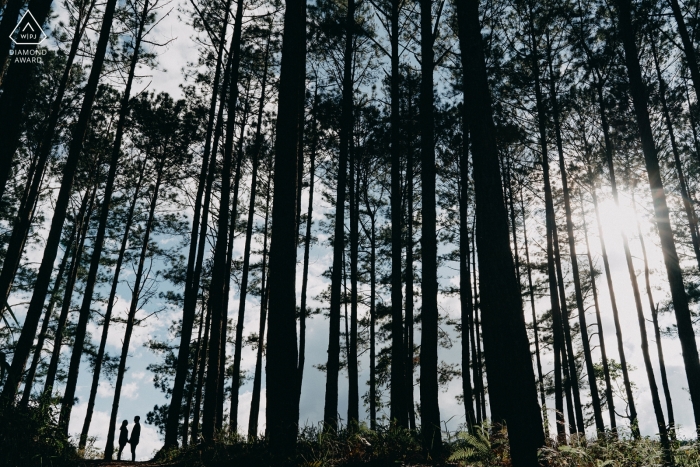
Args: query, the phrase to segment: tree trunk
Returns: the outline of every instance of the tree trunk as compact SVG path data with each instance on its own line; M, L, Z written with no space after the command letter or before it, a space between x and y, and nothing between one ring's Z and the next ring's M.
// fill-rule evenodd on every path
M91 312L92 298L99 268L107 225L119 158L121 153L121 145L124 129L129 113L129 106L130 94L139 58L139 51L144 32L145 24L150 13L148 0L145 0L143 9L134 41L134 51L131 59L129 72L124 93L120 106L119 116L114 143L112 149L108 177L106 183L98 227L94 242L92 254L77 326L75 333L74 345L70 363L69 373L61 409L59 424L67 433L70 417L74 401L85 336ZM109 27L106 27L105 35L109 37ZM105 30L104 24L101 36Z
M232 399L230 416L231 424L231 431L235 433L237 428L238 414L238 397L239 393L238 382L240 370L243 334L243 323L244 319L247 293L251 246L255 216L255 203L257 188L258 168L262 142L261 128L265 101L269 48L269 37L266 47L263 75L261 85L261 94L258 107L255 140L255 146L252 153L253 157L251 162L252 166L249 206L243 257L243 265L241 279L240 294L234 353L232 393ZM239 152L239 160L244 155ZM263 346L261 341L258 346Z
M225 281L227 277L226 271L231 185L231 177L233 158L233 140L234 136L236 107L238 95L239 67L241 56L241 46L243 2L239 1L237 6L232 41L232 54L229 59L231 61L228 112L224 150L218 223L212 270L212 277L209 296L212 310L211 325L211 336L209 350L206 385L203 409L202 434L207 443L213 442L216 423L216 415L219 397L223 398L223 394L219 394L220 360L222 352L221 343L222 328L227 325L223 321L225 314Z
M349 211L350 233L350 306L351 310L348 361L348 414L347 421L349 430L357 430L359 426L359 399L357 334L358 330L358 259L359 237L359 177L357 173L358 159L354 145L354 132L351 131L350 138L351 147L349 165L350 178L349 183Z
M151 199L148 217L145 228L132 294L127 320L119 366L118 368L107 438L104 454L105 460L111 460L113 452L117 419L123 381L126 370L126 362L128 355L130 340L136 320L135 315L139 308L139 302L149 242L155 215L155 211L164 169L166 155L160 155L161 159L158 163L157 176Z
M63 339L63 334L70 310L71 300L84 248L84 244L94 200L96 188L94 188L85 193L83 200L76 222L79 222L78 238L78 242L74 251L68 273L67 282L65 287L61 310L57 324L52 354L46 376L45 380L44 393L51 395L58 367Z
M583 351L590 391L596 429L599 434L605 433L605 427L602 416L602 412L593 363L588 334L588 328L585 315L585 307L581 285L573 223L572 218L572 213L568 183L559 118L559 111L553 62L549 35L547 32L547 59L550 77L549 82L552 111L559 161L559 166L561 177L565 211L566 215L566 224L571 266L573 278Z
M605 379L605 389L606 399L610 420L611 433L617 433L613 394L605 342L604 338L602 322L599 304L596 281L595 279L596 275L590 250L587 226L582 192L579 192L582 212L581 217L583 224L586 248L586 253L589 266L592 293L594 301L594 305L596 316L597 331L599 339L604 377Z
M301 292L299 327L300 331L298 372L299 384L298 393L300 398L302 388L305 359L306 335L307 301L307 296L308 278L312 228L313 199L314 191L315 169L315 163L318 141L318 130L316 127L315 113L318 102L317 92L318 88L318 83L314 91L313 124L313 137L310 155L309 182L309 197L307 210L306 229L304 248L303 268Z
M116 296L120 273L128 243L130 231L137 202L140 194L145 166L145 159L140 171L138 180L134 188L134 192L129 209L124 227L124 233L118 255L106 310L103 319L103 325L100 343L97 355L95 359L95 364L86 413L81 434L79 441L79 449L84 449L86 444L90 426L92 419L102 365L104 357L110 323Z
M544 443L541 412L537 400L537 393L519 289L514 272L513 258L510 251L507 214L501 193L501 183L498 165L498 152L482 42L477 0L457 0L458 25L464 75L465 102L468 108L469 126L472 142L473 166L477 225L476 236L479 253L480 285L484 324L484 340L492 417L496 424L507 423L512 461L514 466L538 466L537 451ZM518 387L519 391L511 391L512 387Z
M406 404L404 398L403 383L405 376L404 355L402 307L403 303L402 290L402 279L401 242L402 238L401 213L401 165L400 104L400 78L399 61L400 57L399 42L400 31L399 26L399 17L401 5L401 0L391 0L391 32L390 36L391 46L391 78L390 87L391 113L390 117L391 135L391 190L390 194L391 224L391 347L390 422L400 427L408 427Z
M594 207L599 238L608 288L616 331L617 345L630 414L632 433L636 440L641 436L638 429L638 424L634 423L638 418L630 381L623 340L622 331L609 262L599 212L597 196L594 185L591 190ZM604 136L606 158L613 196L616 206L619 206L613 159L613 148L605 109L601 83L597 83L597 95L599 102L599 108ZM588 163L589 178L593 181L593 169ZM627 240L623 233L623 242Z
M675 440L675 419L666 370L660 331L658 320L658 311L653 298L650 281L650 275L644 238L637 214L634 192L632 192L632 199L638 235L640 240L643 256L646 291L652 316L657 349L659 359L660 369L668 417L669 434L671 439Z
M199 356L199 366L196 387L191 437L192 444L197 444L199 440L200 415L204 376L208 351L209 332L211 321L211 308L206 300L207 312L205 322L204 339Z
M412 430L416 430L414 391L415 350L414 345L414 279L413 270L414 266L413 251L414 247L413 234L414 172L414 158L413 153L410 148L406 153L406 179L407 191L405 200L407 216L406 235L406 271L405 276L406 290L405 333L406 340L407 358L404 370L406 375L406 397L405 402L408 413L408 427ZM409 123L411 131L415 130L413 123L413 111L412 100L409 100Z
M625 57L630 85L630 92L633 101L655 213L655 219L659 235L676 317L688 383L696 425L700 425L700 364L693 326L682 274L677 253L661 174L647 106L647 91L642 76L631 18L632 8L630 0L617 0L620 32L625 52Z
M523 218L523 225L524 245L526 257L528 285L533 324L533 331L535 347L535 352L538 374L538 381L543 420L545 439L549 439L549 424L547 410L540 350L538 323L535 305L534 290L532 278L532 269L529 254L529 249L526 224L527 221L523 196L523 191L521 188L520 193L520 201ZM555 366L554 370L555 374L555 404L557 412L557 427L560 427L559 413L561 413L563 423L563 396L561 376L561 367L560 356L555 353ZM565 443L565 431L564 429L563 438ZM559 428L557 434L561 435ZM561 424L562 429L566 428ZM563 436L559 436L560 441Z
M26 192L22 205L17 213L0 276L0 318L3 313L21 257L39 196L42 179L53 144L53 139L72 66L86 25L95 2L91 2L86 14L83 9L79 10L82 14L77 23L74 35L66 61L66 65L57 89L55 97L51 105L48 121L38 149L38 155L32 177L28 177L26 184ZM10 162L14 152L13 148L13 154L7 153L0 155L0 178L3 169L2 165ZM0 199L4 196L4 182L0 182ZM5 144L0 149L0 154L5 150L10 148L13 144ZM3 15L3 19L10 13L6 10ZM0 37L5 37L1 33ZM0 70L4 69L0 65Z
M297 141L298 127L298 107L302 60L305 54L306 24L305 2L298 0L286 0L278 100L278 114L276 124L274 190L273 195L269 287L276 292L269 297L268 335L266 369L266 391L267 395L266 422L271 451L281 458L291 455L295 451L298 427L299 411L298 395L289 393L289 385L296 383L298 358L297 350L295 281L296 277L296 239L288 233L295 231L296 178L288 175L297 171L298 151L289 141Z
M204 311L205 306L203 302L199 326L197 342L194 357L194 364L192 369L189 387L183 420L182 437L182 445L185 449L188 445L188 437L190 425L190 414L192 410L193 400L196 389L197 376L198 372L201 353L202 335L205 320Z
M205 143L199 179L198 188L195 200L185 283L182 324L176 371L171 400L166 423L164 447L168 448L177 446L177 441L181 402L188 371L189 355L189 348L196 309L199 286L199 277L196 273L196 269L198 253L198 244L203 245L198 239L200 224L200 215L202 216L201 227L204 232L201 236L206 237L206 227L209 203L202 204L202 199L206 188L207 195L210 195L211 185L208 178L213 178L215 171L216 145L213 151L211 142L216 114L217 98L223 63L223 54L231 4L228 0L221 28L220 41L217 54L217 59L208 115ZM226 84L221 91L220 107L223 111L223 97ZM187 444L187 431L183 435L183 445ZM228 68L223 79L227 82Z
M345 209L349 144L354 120L353 115L353 90L352 71L355 0L349 0L345 22L345 44L342 95L342 101L339 155L334 226L333 251L333 261L331 277L331 285L328 360L326 370L326 386L324 412L324 430L332 432L338 431L338 376L340 364L340 318L342 275L342 265L345 243L344 239L345 223ZM277 188L277 179L274 186ZM275 217L273 213L273 223Z
M251 440L257 438L261 395L262 377L262 359L264 350L265 324L267 313L267 306L269 291L266 283L268 271L267 272L268 246L268 231L270 196L270 191L272 179L271 169L268 175L264 227L263 252L261 278L262 278L260 291L261 297L259 327L258 348L256 354L256 362L250 413L248 428L248 436ZM314 154L312 150L311 161L311 176L313 177L314 158ZM313 178L312 179L311 186L313 191ZM307 223L307 233L310 228Z
M460 172L459 195L459 209L460 215L459 234L460 242L459 246L460 256L460 306L462 377L462 389L466 420L469 431L475 433L476 417L474 410L473 397L470 375L470 357L469 338L470 318L473 314L473 307L471 281L468 221L469 189L469 176L468 157L469 137L465 104L462 109L463 110L462 121L463 146L460 152L459 168ZM412 219L412 210L409 206L409 215Z
M20 406L26 408L30 398L33 384L44 343L49 324L58 295L70 254L77 232L78 223L77 218L73 225L65 251L60 263L52 291L42 325L35 348L31 365L24 382L25 386Z

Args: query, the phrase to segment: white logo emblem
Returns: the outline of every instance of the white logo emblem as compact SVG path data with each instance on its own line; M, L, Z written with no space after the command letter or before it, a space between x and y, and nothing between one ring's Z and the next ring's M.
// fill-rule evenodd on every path
M24 14L15 28L12 32L10 37L16 45L40 45L47 37L42 28L28 9Z

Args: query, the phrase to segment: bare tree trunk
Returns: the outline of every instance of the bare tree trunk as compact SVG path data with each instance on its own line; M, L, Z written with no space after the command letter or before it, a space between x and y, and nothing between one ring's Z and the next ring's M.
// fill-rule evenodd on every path
M521 188L520 193L520 201L523 218L523 231L527 270L529 295L532 314L534 339L538 381L544 428L545 439L549 439L550 436L543 375L541 359L539 338L538 321L535 305L534 290L532 278L532 269L530 261L526 222L525 206L523 196L523 191ZM557 426L559 426L559 413L563 414L563 399L561 375L561 367L560 356L555 353L554 377L555 385L555 405L557 412ZM563 436L565 441L565 430Z
M115 385L110 421L104 455L104 459L111 460L113 452L118 411L123 381L126 370L126 362L128 355L130 340L136 320L135 315L139 308L138 303L140 298L149 241L153 225L158 197L164 169L166 155L160 155L161 159L158 163L157 176L150 202L149 212L144 234L132 293L131 302L128 314L121 355Z
M192 444L196 444L199 440L199 432L202 394L205 369L208 352L209 331L211 322L211 308L206 300L207 311L206 316L204 334L204 339L199 356L199 366L196 387L191 437Z
M350 137L349 180L349 212L350 234L350 306L351 310L348 361L348 416L347 421L349 429L356 431L359 427L359 395L357 342L358 324L358 259L359 237L359 177L357 173L358 162L354 142L354 131L351 131Z
M406 180L407 190L405 203L407 208L406 243L406 264L405 283L406 291L405 332L407 355L405 369L407 390L405 403L408 410L408 427L412 430L416 429L414 390L415 347L414 342L414 277L413 273L414 263L413 249L414 245L413 236L414 176L414 155L411 148L406 153ZM409 124L412 131L414 130L413 121L413 111L412 100L409 100Z
M642 76L632 22L632 6L630 0L617 0L620 34L625 52L625 57L630 85L629 89L634 106L655 213L655 217L671 292L673 305L678 326L678 333L681 344L696 426L700 425L700 362L682 273L676 248L663 186L656 147L653 136L647 105L647 91ZM660 433L664 432L666 427L659 427ZM667 456L671 454L666 450Z
M256 354L256 362L248 430L248 437L252 439L256 438L258 431L259 408L261 399L262 359L264 350L265 324L267 313L267 302L269 292L269 288L266 283L268 271L267 272L268 249L268 232L270 196L270 191L272 180L271 166L268 175L264 228L263 253L261 277L262 278L260 292L261 296L260 315L260 319L258 347ZM314 157L315 155L312 150L311 159L311 172L312 180L311 185L313 194L313 177ZM307 222L307 234L311 231ZM306 256L307 266L308 269L308 256Z
M497 425L506 422L513 466L538 466L537 451L544 443L541 413L537 398L537 392L522 308L522 302L514 271L513 259L510 251L507 214L501 193L501 183L498 165L498 151L483 49L478 0L457 0L458 25L464 77L465 101L472 144L476 215L477 223L476 235L479 252L480 285L484 324L484 341L492 418ZM514 385L518 387L519 391L510 391Z
M193 401L196 388L197 376L199 368L202 344L202 333L205 319L204 312L205 306L203 302L199 326L197 342L195 349L194 362L191 374L188 393L187 394L187 401L183 418L182 439L182 445L185 449L188 445L188 437L190 426L190 414L192 410Z
M686 61L697 96L700 96L700 70L694 45L686 25L678 0L668 0L672 10L675 21L677 25L677 29L682 41Z
M402 286L401 236L402 232L401 219L401 173L400 122L400 77L399 62L400 58L399 41L400 32L399 27L399 17L401 5L401 0L391 0L391 27L391 76L390 87L391 113L390 117L391 135L391 190L390 194L391 224L391 347L390 422L400 427L408 427L407 413L402 381L405 381L403 330L402 305L403 307Z
M348 154L353 122L353 87L352 74L353 44L355 17L355 0L349 0L345 22L345 42L341 120L339 157L336 196L335 218L334 220L333 261L331 276L331 286L329 332L329 340L324 411L324 430L331 432L337 431L338 425L338 376L340 364L340 319L342 276L342 265L345 246L344 236Z
M307 301L307 296L308 278L312 228L313 198L314 192L315 170L315 163L318 140L318 132L316 128L315 112L318 101L317 92L318 90L317 85L314 92L313 122L314 128L312 144L310 155L309 182L309 197L307 210L306 229L304 244L303 271L302 277L299 328L300 328L299 351L299 361L298 365L299 377L299 397L301 396L305 359L306 335Z
M278 101L278 114L276 125L274 189L273 198L270 261L269 288L276 292L269 297L269 307L266 376L266 391L267 395L266 422L271 451L281 458L292 454L296 447L299 413L299 400L296 394L289 395L290 381L297 388L298 364L296 325L296 300L295 291L297 242L295 236L288 234L295 231L296 178L288 175L297 171L298 157L297 148L288 142L298 140L298 108L300 85L298 81L303 77L300 68L303 64L301 58L305 56L306 22L305 2L298 0L286 0Z
M470 257L468 223L469 189L469 168L468 163L469 139L466 110L466 105L463 105L462 128L463 138L459 161L460 179L458 186L459 190L459 202L460 222L459 226L460 250L460 307L462 374L462 389L467 425L470 432L474 433L476 422L473 400L473 393L470 376L470 357L469 338L470 318L473 314L473 301L471 285ZM409 219L412 220L412 209L409 205ZM412 201L412 195L407 198Z

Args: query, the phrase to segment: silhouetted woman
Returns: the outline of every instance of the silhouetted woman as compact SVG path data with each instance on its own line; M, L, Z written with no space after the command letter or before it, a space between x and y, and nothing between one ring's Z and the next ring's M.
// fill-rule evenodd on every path
M117 460L121 460L121 455L124 448L128 442L128 431L127 429L128 421L124 419L120 428L119 445Z

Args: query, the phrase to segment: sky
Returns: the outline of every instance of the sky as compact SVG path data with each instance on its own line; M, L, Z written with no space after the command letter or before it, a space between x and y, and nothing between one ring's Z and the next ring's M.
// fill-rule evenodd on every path
M625 351L629 362L635 369L630 375L636 385L635 396L642 434L652 436L657 431L640 346L640 335L620 232L624 229L628 234L641 288L644 284L640 247L629 195L621 193L621 208L616 208L605 185L600 191L602 219L622 324ZM142 422L142 436L137 451L137 460L148 460L162 445L162 439L155 427L145 423L146 414L154 405L166 402L163 394L153 386L153 376L146 366L160 359L143 345L150 339L172 339L167 328L178 318L178 310L168 309L147 319L144 326L136 328L131 339L126 373L117 420L127 419L131 429L133 416L140 415ZM175 97L181 97L182 70L188 62L197 62L197 53L187 15L178 11L186 2L177 0L171 13L160 22L153 33L154 40L169 43L158 51L158 68L144 74L136 88L166 91ZM322 420L325 382L324 374L313 366L326 363L328 321L321 315L316 315L307 323L307 356L300 407L300 425L316 425ZM693 421L679 341L667 336L663 344L677 422L680 426L679 437L693 437ZM656 234L651 223L648 190L640 189L637 200L640 218L649 256L656 302L668 301L665 272ZM323 274L332 262L332 252L323 233L317 231L320 240L311 252L308 294L311 308L326 306L314 298L329 284ZM103 379L100 385L90 433L97 449L104 449L114 389L111 383ZM440 392L441 418L447 431L454 433L464 422L464 408L456 400L461 390L461 380L455 379ZM603 276L599 276L597 283L608 356L619 361L608 291ZM70 434L77 437L82 427L91 377L88 364L83 362L77 389L78 404L74 408L69 428ZM239 431L246 434L253 380L246 380L240 391ZM248 295L244 334L258 333L259 298ZM112 323L106 350L112 355L119 355L122 345L123 326ZM593 216L589 212L588 225L592 253L596 267L602 271L599 242ZM459 318L459 298L440 294L440 314L454 318ZM440 359L450 363L460 363L459 341L453 328L446 328L455 343L450 349L440 349ZM115 313L125 315L131 298L129 290L123 283L119 289ZM360 395L367 391L369 352L360 356ZM347 401L347 375L343 373L340 383L339 411L342 419L346 419ZM242 369L252 375L256 358L253 349L244 347ZM459 283L454 268L444 267L440 271L441 286ZM314 196L314 218L318 221L331 207L319 196ZM229 317L235 316L238 306L238 291L233 285L229 302ZM659 386L658 361L653 333L649 332L652 359ZM528 233L541 228L539 216L530 216L527 220ZM265 417L264 371L259 431L264 431ZM537 309L540 314L549 309L549 300L546 296L537 300ZM584 244L578 242L580 268L587 268ZM243 239L240 235L234 246L234 258L242 257ZM143 318L160 305L157 300L138 312ZM32 248L27 255L29 259L40 261L42 248ZM591 336L595 360L600 361L598 336ZM102 328L91 322L88 329L94 339L98 339ZM594 323L592 300L588 296L586 320ZM676 321L669 313L660 317L663 329ZM531 255L542 250L535 237L530 243ZM551 355L543 354L545 372L552 369ZM554 419L551 397L548 401L550 424ZM133 278L133 272L127 268L121 277ZM297 291L301 283L301 264L298 266ZM50 211L46 212L45 230L50 224ZM617 398L618 413L624 411L623 403ZM367 420L367 407L361 407L361 416ZM63 358L68 359L70 349L63 348ZM651 320L644 296L646 319ZM309 196L305 192L302 201L305 207ZM529 322L529 305L525 303L526 316ZM590 400L586 389L582 394L585 400ZM57 6L59 18L66 14ZM415 341L420 342L420 333L417 329ZM231 355L233 348L230 344L226 353ZM563 235L559 237L563 248L565 239ZM419 400L417 384L414 399ZM552 168L558 175L558 166ZM297 258L302 259L302 249Z

